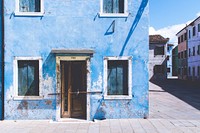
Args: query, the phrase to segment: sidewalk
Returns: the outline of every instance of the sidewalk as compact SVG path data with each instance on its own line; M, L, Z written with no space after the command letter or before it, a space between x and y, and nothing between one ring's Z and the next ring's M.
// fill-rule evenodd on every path
M101 121L91 122L71 123L60 123L45 121L4 121L0 122L0 132L3 133L200 133L200 120L178 120L156 119L114 119L112 120L105 120Z

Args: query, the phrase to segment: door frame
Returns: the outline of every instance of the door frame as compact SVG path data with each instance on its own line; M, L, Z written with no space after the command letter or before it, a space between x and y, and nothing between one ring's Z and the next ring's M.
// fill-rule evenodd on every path
M56 56L56 94L59 94L56 97L56 121L62 121L62 119L69 119L67 118L62 118L61 115L61 110L62 112L61 107L62 106L61 99L62 99L61 92L61 61L86 61L86 82L87 80L86 87L86 91L89 92L90 92L91 84L91 80L90 76L91 78L90 71L90 56ZM86 95L86 120L90 120L90 97L88 92Z

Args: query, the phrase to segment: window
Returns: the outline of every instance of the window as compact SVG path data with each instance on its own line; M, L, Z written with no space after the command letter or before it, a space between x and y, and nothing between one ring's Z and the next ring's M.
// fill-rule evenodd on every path
M20 98L27 99L32 99L41 98L40 95L40 90L41 84L40 86L41 72L41 59L40 57L36 58L22 57L15 57L14 64L14 83L16 95L16 99L22 99Z
M195 47L193 47L193 56L195 56Z
M164 46L156 46L154 51L154 55L164 55Z
M164 66L162 65L155 65L154 68L154 74L164 74Z
M170 73L170 68L167 68L167 72Z
M198 47L197 54L200 55L200 45L198 45Z
M184 58L187 58L187 50L185 50L184 53Z
M190 58L191 54L191 49L189 47L189 53L188 55Z
M100 16L119 16L126 17L128 16L127 9L128 4L127 1L129 0L101 0L101 7Z
M167 57L167 60L169 60L169 54Z
M198 24L198 32L200 32L200 24Z
M130 57L105 57L104 60L104 80L105 84L104 88L105 92L105 98L108 99L131 99L132 97L132 58Z
M184 40L187 40L187 33L185 33L184 36Z
M178 53L178 59L180 59L180 53Z
M191 33L190 29L188 33L189 39L191 38Z
M178 44L180 44L180 37L178 37Z
M183 60L183 52L181 52L181 57Z
M188 71L188 75L191 76L191 68L189 66Z
M193 69L192 76L195 77L195 67L193 67L192 71Z
M43 6L43 0L16 0L16 8L15 15L35 16L39 16L43 15L44 11Z
M184 38L183 37L185 36L181 35L181 42L183 42Z
M193 36L195 36L196 32L196 27L194 25L193 30Z

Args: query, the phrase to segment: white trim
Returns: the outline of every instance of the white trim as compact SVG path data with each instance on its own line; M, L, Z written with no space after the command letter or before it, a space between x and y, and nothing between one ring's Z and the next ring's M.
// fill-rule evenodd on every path
M18 16L43 16L44 14L44 0L40 0L40 12L20 12L19 9L19 0L15 0L15 15Z
M128 17L129 13L103 13L101 12L99 13L100 17Z
M14 92L15 92L14 96L14 100L39 100L43 99L42 92L42 57L14 57L13 66L13 78ZM18 60L38 60L39 62L39 96L18 96Z
M60 61L86 61L86 68L88 72L87 73L87 92L90 92L91 91L90 87L91 89L91 82L90 65L91 65L90 62L90 56L56 56L56 93L61 93L61 75L60 70L61 72L60 67ZM61 95L59 95L58 97L57 95L56 101L57 105L56 103L56 121L62 121L62 119L66 119L67 118L62 118L61 115ZM87 108L86 112L87 114L86 113L86 118L89 122L90 118L90 93L87 93L87 96L86 100L87 100L86 104Z
M99 13L100 17L128 17L129 13L128 12L128 0L124 0L124 13L104 13L103 10L103 0L100 0L100 12Z
M14 96L14 100L43 100L44 97L42 96Z
M107 99L132 99L132 58L131 56L127 56L119 57L115 56L117 57L104 57L104 98ZM108 60L128 60L128 93L127 97L126 95L107 95L107 77L108 71L107 73L108 69L107 70L108 66L108 63L107 65Z

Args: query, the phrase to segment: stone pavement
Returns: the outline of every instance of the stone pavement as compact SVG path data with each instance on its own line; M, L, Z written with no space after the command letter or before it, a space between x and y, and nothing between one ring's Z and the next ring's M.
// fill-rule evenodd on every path
M81 121L77 122L73 120L70 122L62 122L40 121L0 121L0 133L200 133L200 88L196 88L191 85L187 85L175 80L176 81L168 81L160 83L149 83L150 89L149 97L150 103L150 115L148 119L117 119L97 121L93 122L85 121Z
M198 86L194 86L193 84L189 84L178 80L168 80L168 81L157 83L157 84L149 82L149 92L150 114L150 118L159 119L169 119L180 120L178 119L185 120L200 120L200 87Z
M200 133L200 120L180 120L158 119L113 119L111 120L107 120L92 122L82 122L76 123L78 122L66 123L54 122L52 123L48 121L6 121L0 122L0 133Z

